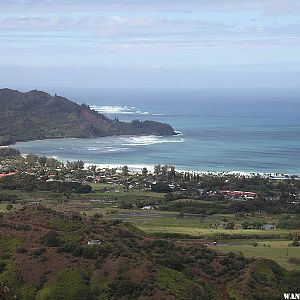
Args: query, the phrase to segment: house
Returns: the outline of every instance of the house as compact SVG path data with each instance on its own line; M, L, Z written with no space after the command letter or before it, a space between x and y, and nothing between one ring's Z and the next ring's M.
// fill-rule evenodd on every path
M0 179L5 177L14 175L17 173L15 172L12 172L8 173L0 174Z
M34 206L40 205L41 203L41 201L31 201L29 204L29 205Z
M99 240L90 240L89 242L88 240L88 245L91 246L97 246L101 245L101 241Z
M220 191L220 193L226 196L228 196L234 198L240 198L253 199L257 197L257 193L253 192L234 191Z
M260 229L267 230L271 230L276 229L276 226L272 224L266 224L262 225L262 228Z
M154 208L155 207L148 205L150 206L145 206L140 209L144 210L153 210Z

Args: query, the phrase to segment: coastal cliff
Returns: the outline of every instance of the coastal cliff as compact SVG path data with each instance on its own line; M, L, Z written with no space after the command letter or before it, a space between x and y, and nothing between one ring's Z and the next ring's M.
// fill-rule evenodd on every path
M0 89L0 145L8 145L20 141L25 141L41 139L66 138L77 138L100 137L116 135L176 135L175 131L170 125L153 121L143 121L135 120L130 123L122 122L117 119L112 120L102 114L90 109L90 107L84 104L80 105L65 98L57 95L53 96L45 92L34 90L22 93L16 90L6 89Z

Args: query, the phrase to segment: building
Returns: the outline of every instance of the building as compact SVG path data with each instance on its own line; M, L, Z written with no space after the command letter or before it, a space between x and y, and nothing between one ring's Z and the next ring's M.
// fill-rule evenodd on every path
M145 206L140 209L144 210L152 210L155 208L152 206Z
M12 172L8 173L0 174L0 179L5 177L14 175L17 173L15 172Z
M257 197L257 193L253 192L234 191L220 191L220 193L226 196L229 196L233 198L240 198L253 199Z
M97 246L101 245L101 241L99 240L90 240L89 242L88 240L88 245L91 246Z

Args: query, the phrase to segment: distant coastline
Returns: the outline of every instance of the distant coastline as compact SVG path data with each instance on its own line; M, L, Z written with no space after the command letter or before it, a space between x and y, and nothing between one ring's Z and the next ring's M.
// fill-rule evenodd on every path
M5 88L0 90L0 104L1 108L0 115L0 125L1 129L0 136L0 145L11 145L17 142L49 139L70 138L85 138L128 135L145 135L168 136L177 134L174 130L171 125L157 121L143 120L133 120L130 122L125 122L121 121L117 118L111 119L97 112L84 103L80 105L61 96L56 95L52 96L46 92L35 90L23 93L18 91Z
M232 175L248 177L252 177L258 175L265 178L281 178L282 180L289 179L293 177L300 179L300 174L298 174L276 171L271 172L251 171L236 170L230 171L203 170L195 169L188 169L179 167L174 165L177 172L182 173L193 173L201 175L212 175L219 176ZM149 172L153 173L155 164L143 163L139 163L135 164L129 163L124 160L124 162L118 163L100 163L88 161L84 161L85 169L91 166L95 166L102 169L106 168L111 169L116 169L121 170L122 167L126 165L131 172L136 173L141 173L142 169L146 167ZM46 157L52 157L59 160L64 162L77 160L75 159L62 159L54 155L49 155ZM48 139L45 141L70 140L78 140L78 138L69 138L65 139ZM27 154L23 152L22 155L35 154L39 155L41 154L28 152ZM46 140L35 140L34 142L42 142ZM17 145L24 142L18 142L14 144ZM1 147L8 147L6 146L0 146Z

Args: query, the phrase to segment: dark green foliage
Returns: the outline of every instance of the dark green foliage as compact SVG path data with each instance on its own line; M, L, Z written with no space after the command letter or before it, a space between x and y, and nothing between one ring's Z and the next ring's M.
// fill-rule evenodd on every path
M183 260L184 259L180 256L175 254L168 258L164 259L160 261L162 265L163 265L167 267L175 270L180 271L184 269Z
M118 120L112 120L92 110L86 105L79 105L65 98L56 95L52 96L44 92L35 90L24 93L15 90L3 89L0 92L0 104L1 108L0 115L0 145L6 145L18 141L22 141L51 138L61 138L76 137L80 138L89 137L96 137L114 135L122 135L126 134L131 135L175 135L173 128L169 125L151 121L140 121L136 120L131 123L125 123Z
M0 202L5 201L9 201L13 203L14 202L18 199L18 196L15 195L11 195L6 193L0 192Z
M22 174L21 175L17 175L9 176L3 178L0 182L0 187L4 189L14 190L19 189L30 192L35 190L50 191L56 193L90 193L92 189L90 185L84 185L79 182L64 182L56 181L48 182L38 179L34 176Z
M293 272L289 272L285 277L283 281L283 286L282 290L285 292L294 293L299 293L300 281L300 271L291 271Z
M39 291L37 299L58 300L68 299L69 300L90 300L95 299L92 294L88 285L87 279L89 278L87 272L78 268L70 268L62 271L56 282L52 283L47 282L43 288Z
M0 261L0 275L5 269L6 264L5 261Z
M35 250L34 251L34 256L40 256L44 253L46 252L46 248L40 248Z
M300 258L296 257L292 257L288 259L288 262L295 265L300 265Z
M110 288L115 299L119 299L126 296L128 297L129 296L133 297L135 291L137 290L138 286L129 279L125 277L119 277L110 284L109 285Z
M18 156L20 155L20 151L16 149L7 147L3 147L5 148L0 148L0 157L11 157Z
M163 193L167 193L171 192L171 188L170 188L168 183L163 182L159 182L155 184L154 183L151 187L151 190L154 192Z
M152 243L152 248L161 248L167 250L167 249L171 249L173 246L174 245L170 242L166 240L162 240L158 239L159 240L154 240Z
M6 210L10 211L13 207L13 205L9 204L7 205L6 206Z
M299 247L300 246L300 242L295 240L291 243L291 246L295 247Z
M53 231L50 232L48 232L44 237L43 235L42 241L46 246L51 247L57 247L61 245L61 241L57 232Z
M86 246L88 245L81 246L80 244L68 243L63 244L56 250L59 252L64 252L71 253L76 257L84 257L88 259L96 259L101 262L110 255L117 257L121 255L121 251L116 244L108 242L107 242L97 246Z
M290 229L300 229L300 219L297 215L296 217L285 217L279 220L278 226L279 228Z

